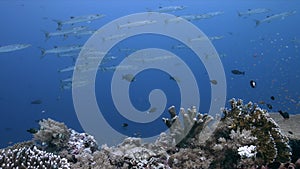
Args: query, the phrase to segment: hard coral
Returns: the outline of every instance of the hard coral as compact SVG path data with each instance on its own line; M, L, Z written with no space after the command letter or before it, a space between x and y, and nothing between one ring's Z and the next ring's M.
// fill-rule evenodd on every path
M20 168L18 169L36 168L40 168L59 169L57 168L64 169L69 169L70 165L66 159L52 153L48 153L44 151L40 150L35 146L30 146L32 147L24 147L16 149L10 149L10 148L2 150L0 156L0 168L3 169Z
M197 137L195 136L201 133L201 132L213 118L212 116L205 114L198 113L195 106L194 106L190 109L186 110L189 112L185 112L184 108L180 108L180 112L183 117L183 126L182 126L178 116L176 115L176 111L174 106L171 106L168 110L170 114L171 118L172 119L164 118L163 119L164 123L170 128L170 133L173 138L175 143L177 147L187 147L192 145L189 145L193 143L193 141L191 141Z
M236 131L245 129L251 131L252 135L258 139L255 142L257 149L257 158L261 158L265 163L270 163L275 161L280 162L286 162L290 161L291 157L291 150L288 144L288 138L281 132L279 127L276 122L272 119L266 111L261 109L254 104L250 102L245 106L241 100L230 99L231 106L231 110L224 110L224 116L221 121L225 122L225 123L229 124L228 129Z
M49 118L50 119L45 120L44 118L43 120L39 122L40 126L40 130L38 130L38 132L34 134L34 139L41 142L43 146L46 145L45 149L48 151L53 152L58 151L63 148L66 147L70 137L70 132L66 125L63 123L58 122L53 120Z

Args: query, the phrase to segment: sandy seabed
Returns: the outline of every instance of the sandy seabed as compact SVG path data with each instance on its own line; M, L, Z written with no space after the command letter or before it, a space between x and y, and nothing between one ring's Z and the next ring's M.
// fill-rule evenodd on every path
M291 138L295 139L300 140L300 114L296 115L290 115L289 119L283 119L283 117L278 113L269 113L270 115L280 127L280 128L284 134L285 134L290 138Z

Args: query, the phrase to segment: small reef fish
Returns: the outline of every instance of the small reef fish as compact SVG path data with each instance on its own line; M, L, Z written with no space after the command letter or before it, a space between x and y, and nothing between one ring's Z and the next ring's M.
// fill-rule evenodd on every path
M210 80L210 81L213 85L217 85L218 81L217 83L217 80Z
M120 25L119 24L118 29L127 28L131 28L136 27L143 26L151 24L154 24L158 21L152 20L145 20L141 21L131 22L124 24Z
M253 80L250 81L250 86L253 88L257 87L256 86L256 82Z
M100 14L90 14L92 15L78 16L71 16L69 20L62 21L58 20L52 20L55 21L57 23L58 27L58 28L56 29L61 30L62 26L65 25L70 24L72 25L78 23L85 22L90 23L91 21L103 18L106 15Z
M187 7L183 6L168 6L164 7L160 6L158 9L153 11L154 12L166 13L167 12L173 12L185 9Z
M266 13L270 11L269 9L263 8L256 8L254 9L249 9L246 11L242 12L238 12L238 16L241 16L239 17L244 16L248 16L256 14Z
M285 119L289 119L289 113L281 111L280 109L279 111L278 111L281 116Z
M132 82L136 80L134 75L132 74L126 74L122 76L122 80L125 80L129 82Z
M58 54L63 53L72 52L76 51L81 50L82 46L80 45L72 45L68 46L54 46L54 48L46 50L42 48L40 48L42 56L42 57L47 54Z
M0 46L0 53L9 52L15 51L27 48L31 46L31 44L10 44L12 45Z
M126 128L128 125L128 123L124 123L123 122L122 127Z
M231 71L231 72L236 75L245 75L245 72L244 71L236 70L237 69Z
M86 27L85 26L81 26L79 27L75 27L70 29L57 31L55 32L51 32L43 31L45 35L46 40L50 39L51 37L58 36L62 36L66 38L69 34L75 34L86 29Z
M36 100L34 100L29 103L33 104L42 104L42 100L38 99Z
M273 14L275 15L268 16L264 19L260 20L255 20L256 24L256 26L260 25L261 23L265 23L265 22L269 23L274 20L277 19L285 19L285 17L287 17L296 13L296 11L290 11L288 12L284 12L277 14Z
M272 105L267 103L266 106L270 109L274 108L273 107Z
M29 129L26 130L26 131L32 134L34 134L38 132L37 129L31 128Z
M275 100L275 97L273 96L270 97L271 100Z

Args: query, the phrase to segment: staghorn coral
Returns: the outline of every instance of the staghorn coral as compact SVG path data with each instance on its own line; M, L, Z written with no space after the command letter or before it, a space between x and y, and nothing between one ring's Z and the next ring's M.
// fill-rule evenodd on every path
M40 141L44 147L45 144L46 145L45 150L52 152L59 151L63 148L67 146L68 141L70 137L70 132L66 125L63 123L58 122L53 120L49 118L50 119L45 120L44 118L43 120L39 122L40 128L37 133L34 134L34 137L35 141Z
M39 150L36 146L33 146L29 147L25 147L13 149L9 148L2 150L0 156L0 168L3 169L20 168L18 169L36 168L59 169L69 169L70 165L66 159L52 153L48 153L45 151Z
M206 114L202 114L197 112L196 108L194 105L191 109L187 109L188 112L185 112L184 108L180 108L180 113L183 117L183 127L181 124L179 118L176 114L175 106L171 106L168 110L170 114L171 118L172 119L164 118L163 119L164 123L166 124L169 129L170 127L170 134L173 139L173 143L178 147L187 147L192 145L194 141L192 140L196 139L196 135L198 135L208 124L213 118L213 117Z
M244 106L242 100L230 99L231 107L231 111L224 110L224 116L221 121L227 124L231 124L227 127L231 130L237 131L245 129L251 131L252 135L257 138L255 145L257 148L257 158L261 158L264 163L270 163L275 161L280 162L286 162L290 161L291 155L291 150L288 144L288 138L281 132L279 127L276 122L272 119L266 111L261 109L255 105L250 102Z

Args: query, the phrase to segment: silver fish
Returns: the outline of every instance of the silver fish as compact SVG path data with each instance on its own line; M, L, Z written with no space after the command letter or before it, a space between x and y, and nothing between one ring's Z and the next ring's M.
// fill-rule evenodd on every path
M128 81L129 82L131 82L135 81L135 76L132 74L126 74L122 76L122 79Z
M82 46L80 45L71 45L69 46L55 46L54 48L46 50L42 48L40 48L42 55L42 57L47 54L58 54L63 53L76 51L81 50Z
M86 22L89 23L94 20L100 19L104 17L106 15L100 14L91 14L93 15L77 16L78 17L71 16L69 20L62 21L58 20L52 20L56 22L58 26L58 30L60 30L61 29L63 25L71 24L72 25L76 23Z
M58 70L59 73L65 72L74 71L75 67L73 66L69 66L71 67L68 67Z
M258 14L265 13L269 12L271 10L264 8L256 8L254 9L248 9L248 11L240 12L238 12L238 16L249 16L254 14Z
M97 31L95 30L85 30L77 32L76 33L75 35L78 37L78 36L91 35L95 33Z
M161 7L161 6L156 10L153 11L156 12L160 12L162 13L165 12L163 13L168 12L173 12L185 9L187 7L183 6L171 6Z
M0 53L9 52L15 51L27 48L31 46L31 44L10 44L12 45L0 46Z
M276 19L285 19L285 17L287 17L296 13L296 11L290 11L288 12L284 12L270 16L266 17L265 19L259 20L255 20L256 24L256 26L260 25L262 23L266 23L264 22L270 23L272 21Z
M215 12L210 12L202 14L194 15L186 15L180 16L180 17L185 19L189 21L198 20L204 19L208 19L225 13L221 11L217 11Z
M79 55L79 53L75 51L76 52L72 51L70 52L58 53L58 57L64 57L77 56Z
M45 35L46 40L47 40L51 37L56 36L62 36L66 37L70 34L75 34L81 31L86 29L86 27L85 26L81 26L79 27L75 27L70 29L57 31L55 32L51 32L43 31Z
M126 23L118 26L118 29L126 28L130 28L135 27L143 26L151 24L154 24L158 21L152 20L144 20L142 21L138 21Z

